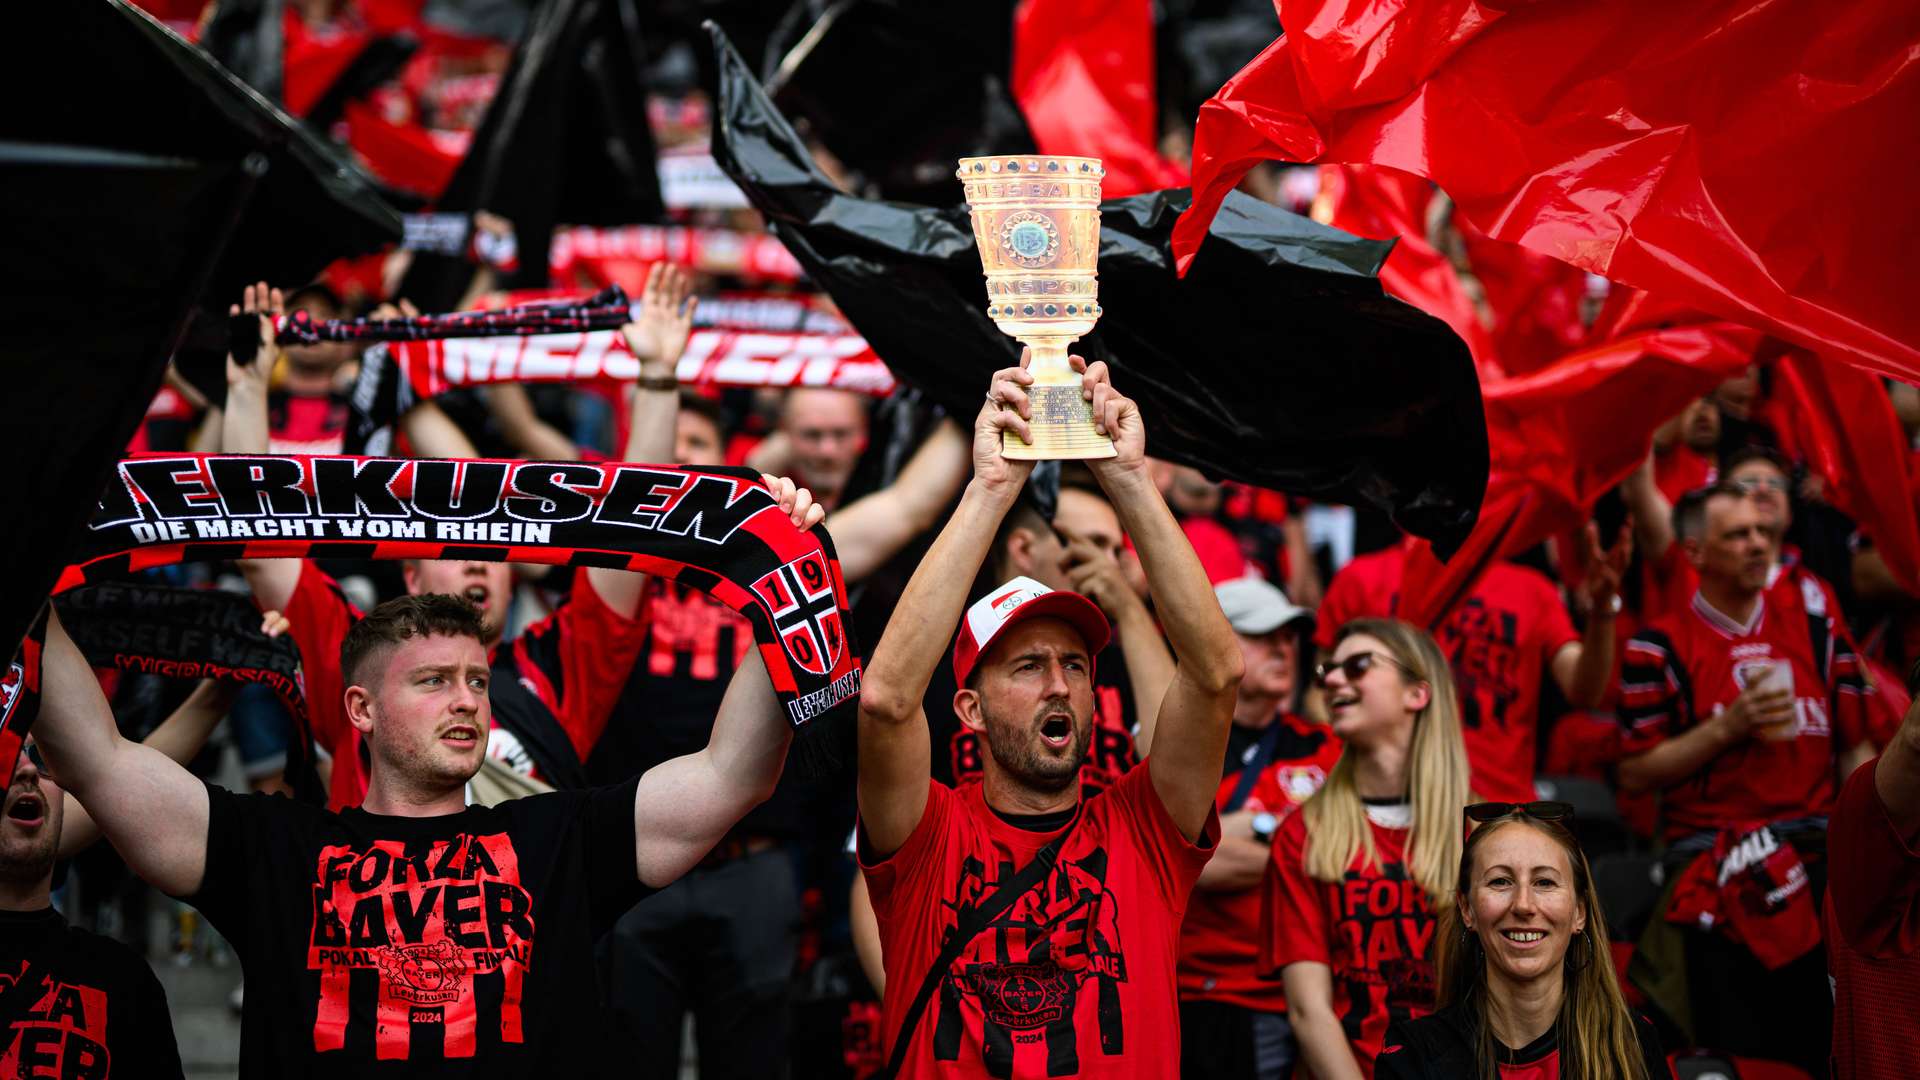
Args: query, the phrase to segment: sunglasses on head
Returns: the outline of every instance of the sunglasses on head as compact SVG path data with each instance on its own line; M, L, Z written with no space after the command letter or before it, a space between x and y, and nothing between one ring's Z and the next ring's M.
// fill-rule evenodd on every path
M1574 807L1569 803L1557 801L1533 801L1524 803L1504 802L1483 802L1469 805L1464 808L1465 817L1477 823L1484 823L1512 815L1521 815L1542 821L1562 821L1574 817Z
M1417 678L1409 667L1389 655L1372 651L1363 651L1355 653L1340 661L1325 661L1317 664L1314 669L1315 684L1324 689L1330 674L1336 670L1341 671L1349 684L1355 683L1378 662L1384 661L1400 668L1410 676Z

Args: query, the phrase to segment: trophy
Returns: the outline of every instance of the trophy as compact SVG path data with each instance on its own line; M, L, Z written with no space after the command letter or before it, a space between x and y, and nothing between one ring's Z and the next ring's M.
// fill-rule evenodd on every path
M960 159L957 177L962 180L987 283L989 315L1003 332L1030 347L1031 444L1012 432L1003 432L1002 453L1006 458L1028 460L1108 458L1116 454L1111 439L1095 429L1089 403L1082 397L1082 380L1068 362L1068 345L1091 330L1100 312L1095 269L1100 239L1099 216L1101 162L1094 158L1009 155Z

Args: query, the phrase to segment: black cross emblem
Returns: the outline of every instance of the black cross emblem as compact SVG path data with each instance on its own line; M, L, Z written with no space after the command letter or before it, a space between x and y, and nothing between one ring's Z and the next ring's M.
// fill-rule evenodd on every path
M774 612L775 626L782 640L789 641L789 632L803 627L808 631L807 647L817 651L815 656L795 655L806 667L818 666L821 672L829 670L840 649L840 637L837 627L837 607L830 582L817 594L808 592L791 564L779 568L778 578L790 603ZM829 623L824 616L835 615L835 620ZM789 651L795 651L790 642Z

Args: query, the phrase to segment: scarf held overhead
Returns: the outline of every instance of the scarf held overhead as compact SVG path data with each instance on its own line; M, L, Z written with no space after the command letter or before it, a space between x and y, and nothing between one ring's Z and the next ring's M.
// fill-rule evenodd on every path
M608 568L652 574L703 590L749 619L776 691L795 727L858 700L862 663L847 633L847 595L831 540L824 529L797 530L751 470L609 463L363 458L340 456L181 455L123 460L56 591L160 565L245 558L310 557L500 561Z

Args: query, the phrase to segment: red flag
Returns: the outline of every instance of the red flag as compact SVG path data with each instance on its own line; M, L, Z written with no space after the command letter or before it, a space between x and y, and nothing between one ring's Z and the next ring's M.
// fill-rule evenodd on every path
M1460 231L1470 272L1478 284L1492 318L1492 348L1503 373L1517 375L1539 369L1592 339L1581 315L1589 278L1585 271L1513 243L1489 237L1456 211L1451 219Z
M1527 4L1506 12L1469 0L1411 6L1394 0L1279 0L1282 24L1292 29L1226 84L1201 110L1195 138L1195 199L1173 242L1183 269L1196 253L1219 202L1252 164L1264 159L1383 164L1430 177L1489 235L1902 378L1920 379L1920 306L1908 300L1893 238L1920 235L1920 201L1903 196L1920 185L1920 141L1909 136L1920 116L1920 4L1833 4L1805 0Z
M470 136L465 133L433 133L418 125L398 124L387 120L376 106L360 100L347 102L344 111L349 145L359 153L374 174L387 183L433 200L439 196L461 162Z
M1880 379L1855 367L1824 362L1802 349L1788 349L1773 366L1772 399L1784 406L1778 413L1795 427L1790 434L1808 464L1824 481L1826 502L1850 517L1869 536L1894 579L1907 593L1920 596L1920 525L1908 476L1910 445Z
M1012 90L1042 153L1099 157L1107 171L1101 195L1109 199L1188 184L1186 173L1158 153L1154 69L1154 32L1150 0L1022 0L1013 19Z
M1645 459L1652 431L1682 407L1749 363L1764 335L1727 322L1637 333L1574 353L1530 374L1482 381L1490 447L1490 474L1487 494L1476 527L1456 555L1442 565L1423 540L1410 550L1398 614L1416 625L1432 626L1469 590L1493 560L1514 555L1558 532L1583 527L1595 501Z
M1313 203L1312 216L1317 221L1369 239L1394 239L1398 241L1377 274L1386 292L1447 323L1466 343L1481 372L1499 371L1493 343L1453 265L1427 238L1426 215L1435 191L1430 181L1395 169L1330 165L1319 169L1319 191Z

